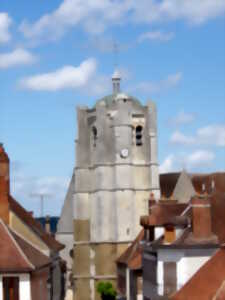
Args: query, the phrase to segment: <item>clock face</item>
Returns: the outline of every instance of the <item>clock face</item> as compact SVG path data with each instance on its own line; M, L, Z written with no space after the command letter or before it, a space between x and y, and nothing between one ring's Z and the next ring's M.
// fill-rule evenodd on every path
M125 148L121 150L121 157L123 158L127 158L129 154L129 153L128 149Z

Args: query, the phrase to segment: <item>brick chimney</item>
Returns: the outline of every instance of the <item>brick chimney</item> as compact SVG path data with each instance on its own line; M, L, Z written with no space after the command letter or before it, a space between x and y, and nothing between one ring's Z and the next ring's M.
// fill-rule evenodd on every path
M10 185L9 166L9 159L7 154L4 149L3 144L0 144L0 217L7 225L9 222L9 204L8 200L10 191Z
M210 198L207 195L203 194L205 195L196 195L191 199L192 215L192 224L193 238L199 240L209 240L215 238L214 234L212 232L211 208Z

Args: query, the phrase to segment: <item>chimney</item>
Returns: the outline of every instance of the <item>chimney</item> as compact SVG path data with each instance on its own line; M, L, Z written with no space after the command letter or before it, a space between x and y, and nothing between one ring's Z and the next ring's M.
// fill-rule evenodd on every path
M211 191L213 192L215 188L215 182L212 178L211 185Z
M51 233L50 222L50 217L48 214L45 219L45 229L47 233Z
M149 215L151 214L151 207L156 204L156 202L155 198L154 193L150 193L150 197L148 201L148 205Z
M0 143L0 217L7 225L9 222L9 204L8 200L10 191L10 187L9 168L9 159L7 154L4 149L3 144Z
M202 192L204 193L206 189L204 182L202 185Z
M211 204L208 195L196 195L191 199L192 215L192 222L193 238L202 240L206 239L207 240L213 237L211 219Z
M164 233L164 244L170 244L174 242L175 242L176 238L176 228L175 230L174 226L170 225L171 226L166 225L168 226L165 226Z

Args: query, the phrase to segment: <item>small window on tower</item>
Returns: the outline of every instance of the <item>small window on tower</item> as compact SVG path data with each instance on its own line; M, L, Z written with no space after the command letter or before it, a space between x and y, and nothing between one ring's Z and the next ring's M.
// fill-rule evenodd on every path
M142 141L143 127L139 125L136 127L136 146L142 146L143 142L142 144Z
M92 127L93 142L93 144L94 148L96 146L97 136L97 130L95 126Z

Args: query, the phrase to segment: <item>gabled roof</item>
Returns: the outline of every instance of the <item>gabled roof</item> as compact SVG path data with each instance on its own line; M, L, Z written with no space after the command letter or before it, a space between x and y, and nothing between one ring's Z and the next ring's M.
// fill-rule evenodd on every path
M51 261L48 257L38 250L31 245L25 240L20 237L14 232L11 231L11 233L13 237L27 258L31 263L34 267L38 269L48 265L52 262Z
M175 300L184 300L188 299L195 300L203 300L207 299L218 300L224 300L225 292L225 288L224 284L225 280L225 249L223 248L218 250L214 256L199 269L199 270L180 290L170 297L170 299Z
M73 195L75 187L75 173L73 173L70 182L64 202L63 208L62 209L61 214L57 227L57 233L73 233Z
M127 265L129 268L134 270L141 269L142 265L142 249L140 245L140 241L144 239L144 230L141 230L141 231L137 237L134 241L117 260L117 263Z
M12 273L30 272L50 264L49 258L43 254L17 235L5 225L0 218L0 250L1 248L0 257L0 273Z
M11 196L9 196L9 204L10 210L14 212L34 233L38 235L43 242L53 251L58 251L62 250L65 246L60 243L43 229L41 224L32 217L30 213L29 213Z

